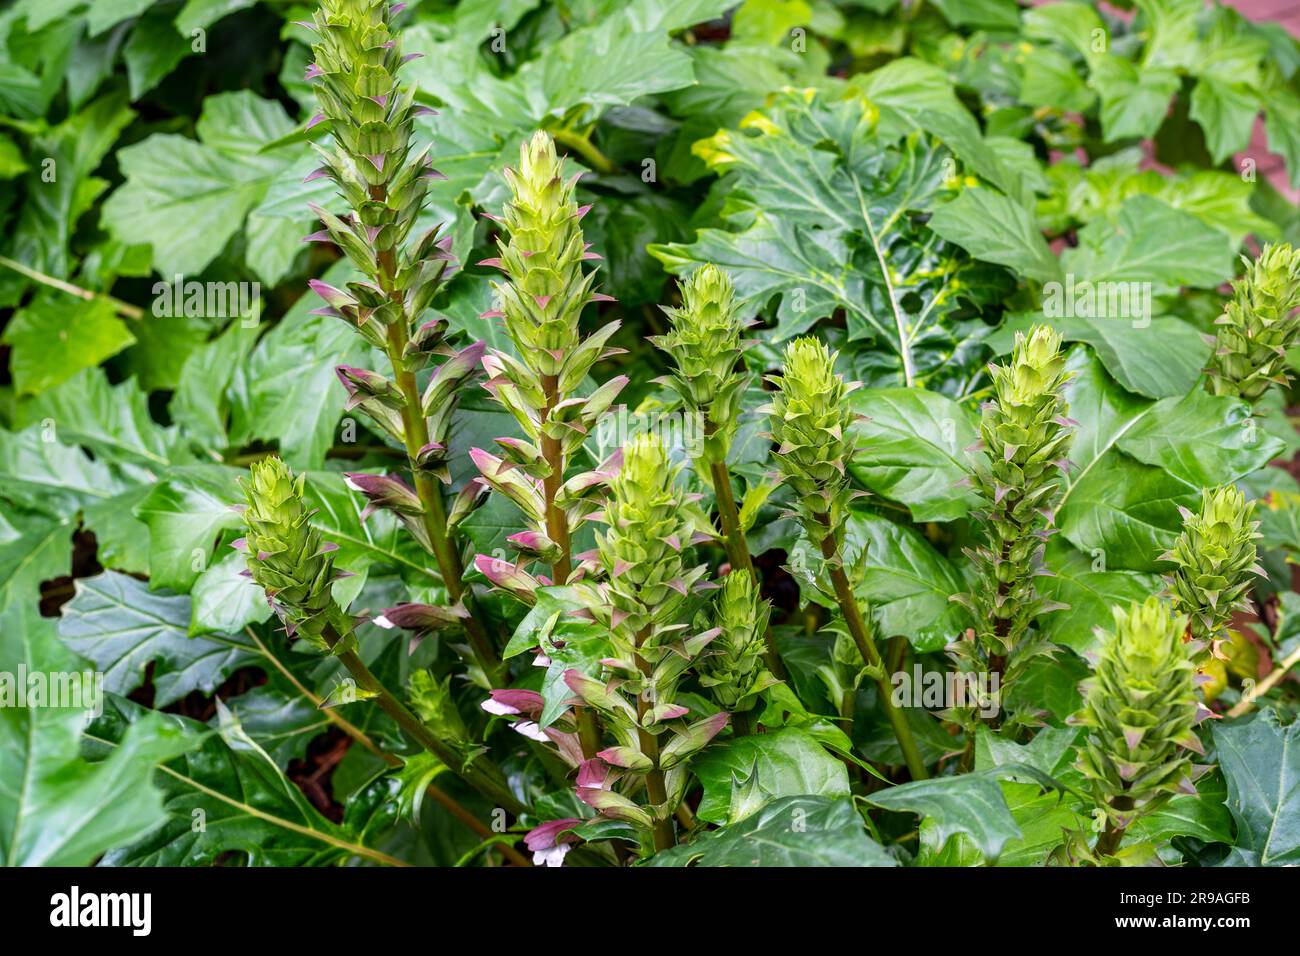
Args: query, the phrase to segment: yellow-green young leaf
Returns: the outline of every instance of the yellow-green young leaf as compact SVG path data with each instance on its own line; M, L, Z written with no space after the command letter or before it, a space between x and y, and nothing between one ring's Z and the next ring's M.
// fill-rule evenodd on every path
M752 528L758 516L760 510L775 490L780 486L780 482L763 482L747 488L743 496L738 515L741 530L747 532Z
M112 304L102 298L88 301L57 293L39 296L30 306L17 311L6 329L2 341L12 347L10 370L18 394L37 394L67 380L83 369L93 366L133 344L135 340L128 327L116 314Z

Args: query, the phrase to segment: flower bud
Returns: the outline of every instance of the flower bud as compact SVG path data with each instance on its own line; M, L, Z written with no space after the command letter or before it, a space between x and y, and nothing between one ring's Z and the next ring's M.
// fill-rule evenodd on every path
M709 688L714 700L723 711L742 712L752 708L759 693L776 682L764 665L765 635L771 608L761 596L753 575L742 569L736 569L724 577L714 605L714 624L719 632L698 660L700 685Z
M1233 485L1202 490L1201 508L1196 514L1182 507L1184 527L1173 547L1160 558L1173 562L1179 567L1165 578L1176 608L1190 616L1191 635L1207 646L1222 637L1234 612L1244 607L1253 575L1264 573L1256 563L1259 522L1251 520L1256 503L1246 501L1242 492Z
M584 273L582 263L588 256L579 222L585 210L579 208L574 197L576 179L565 180L563 166L550 136L541 130L521 146L519 169L505 171L511 195L501 220L509 233L509 241L498 240L499 259L486 261L501 268L508 281L493 284L498 294L505 326L519 354L526 357L541 375L559 375L566 357L580 342L578 319L585 305L597 298L591 291L595 273Z
M280 459L271 457L252 464L249 478L239 480L247 502L242 514L248 533L234 545L245 552L249 575L266 592L268 600L292 637L296 634L323 649L327 646L321 635L325 627L332 624L340 633L350 632L345 617L332 598L331 586L339 576L333 568L333 553L338 546L322 541L319 531L310 524L311 513L304 502L304 476L295 476Z
M1073 722L1091 729L1086 742L1080 748L1076 768L1088 779L1096 799L1118 827L1126 827L1137 816L1158 808L1171 794L1193 790L1192 781L1204 770L1193 767L1186 750L1202 751L1193 729L1198 719L1194 669L1182 640L1187 618L1172 611L1167 604L1154 597L1126 609L1114 608L1114 628L1104 635L1095 674L1084 686L1084 708Z
M1010 363L991 367L995 399L983 405L980 432L988 467L977 469L970 482L985 502L981 513L985 542L970 553L981 583L978 593L961 598L979 619L980 644L989 654L1008 655L1018 646L1035 616L1055 607L1039 599L1033 577L1060 492L1060 478L1070 446L1073 422L1067 418L1064 387L1068 379L1060 334L1048 326L1038 325L1027 335L1017 333Z
M847 461L852 449L850 430L856 419L845 396L857 385L846 385L834 371L836 356L816 338L805 337L794 340L786 347L782 375L768 378L778 389L768 410L772 437L778 446L774 454L780 469L795 496L797 507L806 524L828 515L832 531L839 531L848 497Z
M1218 321L1213 353L1210 363L1210 386L1215 394L1240 397L1255 404L1273 383L1286 384L1288 377L1285 353L1300 340L1300 317L1295 313L1300 304L1300 251L1284 243L1266 246L1254 263L1245 260L1247 267L1245 275L1232 283L1233 295Z
M710 438L718 436L712 458L723 460L735 430L739 396L747 378L743 371L735 371L745 349L741 338L744 329L734 301L734 290L730 277L712 264L706 264L681 283L682 304L680 308L665 307L672 329L666 335L650 337L650 341L673 358L677 371L666 378L688 408L704 414L709 424Z

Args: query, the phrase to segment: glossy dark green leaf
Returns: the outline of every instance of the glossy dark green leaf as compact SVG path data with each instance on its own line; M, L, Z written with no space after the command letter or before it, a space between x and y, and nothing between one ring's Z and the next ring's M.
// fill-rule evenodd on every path
M1267 710L1243 720L1214 724L1213 731L1219 762L1227 782L1227 805L1236 824L1236 842L1227 862L1238 865L1284 866L1300 863L1300 722L1282 726L1275 711Z
M714 867L793 866L836 867L895 866L897 862L866 835L861 819L850 800L843 798L792 796L773 801L736 824L702 834L692 843L656 854L648 864L654 866L697 866Z
M806 730L784 729L778 731L732 738L712 745L693 763L693 771L703 786L704 794L694 813L700 820L716 824L732 824L753 813L773 799L804 794L828 797L848 796L849 792L848 776L843 763L831 755Z

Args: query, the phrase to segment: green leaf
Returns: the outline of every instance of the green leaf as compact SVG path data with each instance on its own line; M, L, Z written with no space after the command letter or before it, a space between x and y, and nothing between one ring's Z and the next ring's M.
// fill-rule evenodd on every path
M163 9L151 9L135 25L123 50L123 59L126 65L131 98L134 102L158 85L192 50L190 38L179 34L173 23L169 12Z
M947 397L924 389L878 388L857 390L852 396L853 408L868 418L858 426L858 445L849 465L850 474L865 487L885 497L907 505L916 521L950 521L965 516L978 500L971 489L957 486L972 473L966 450L979 438L969 412Z
M691 843L658 853L646 865L655 866L751 867L756 866L836 867L895 866L897 862L866 835L860 818L850 799L810 796L791 796L772 801L755 813L736 824L702 834Z
M1000 354L1010 352L1016 331L1027 333L1035 324L1048 323L1068 341L1088 344L1114 379L1130 392L1152 398L1161 398L1184 395L1195 386L1209 358L1210 348L1197 328L1169 315L1134 319L1121 315L1093 318L1078 315L1062 316L1060 310L1054 310L1051 319L1037 312L1009 317L988 340L990 347ZM1070 302L1068 287L1062 287L1066 303Z
M1024 185L1002 161L983 139L979 125L957 96L951 81L941 68L911 57L901 57L870 73L857 76L852 81L879 111L878 136L897 139L913 133L921 133L938 138L971 170L1009 195L1027 202L1029 197L1022 189Z
M1050 541L1045 551L1044 564L1053 576L1039 579L1038 586L1042 594L1051 600L1066 604L1068 609L1044 615L1039 622L1040 630L1047 639L1083 654L1097 643L1094 628L1112 626L1111 608L1142 601L1163 588L1160 579L1155 575L1123 570L1106 570L1103 553L1095 556L1083 553L1058 538Z
M279 104L244 91L211 95L204 100L203 112L196 125L198 141L174 134L156 134L117 153L126 181L103 205L103 219L114 236L125 242L149 244L153 248L155 268L165 276L197 274L213 261L243 224L246 214L260 202L272 177L289 163L283 153L259 153L261 147L288 133L293 125Z
M199 347L187 357L181 369L180 382L168 407L169 414L197 442L212 448L224 448L228 446L227 428L230 405L227 395L229 385L256 342L258 327L235 320L215 339Z
M1065 251L1060 262L1063 272L1091 282L1095 288L1104 282L1151 283L1153 295L1167 294L1185 286L1212 289L1233 276L1233 245L1227 237L1192 214L1147 195L1135 195L1122 205L1114 222L1097 220L1079 231L1079 247Z
M1300 189L1300 96L1283 86L1274 86L1265 93L1265 127L1269 149L1284 157L1292 186Z
M1237 826L1236 843L1226 862L1231 865L1282 866L1300 864L1300 721L1283 728L1275 711L1266 710L1243 721L1213 724L1213 735L1219 759L1228 787L1227 805Z
M98 706L90 670L57 641L55 621L40 617L32 590L38 565L28 564L17 571L0 556L0 567L7 583L0 611L0 658L9 667L24 666L29 674L56 678L60 687L86 687L91 695L74 708L72 699L60 700L61 706L12 705L0 706L0 864L8 866L85 866L110 847L142 837L164 820L160 793L148 783L154 764L183 752L190 744L169 728L164 717L150 715L123 738L121 748L108 759L89 764L80 754L80 742L88 711ZM68 548L65 538L50 557ZM71 686L66 679L74 674L79 683ZM53 561L66 569L66 561Z
M153 421L149 411L147 395L131 380L112 386L101 368L86 368L70 379L20 406L19 426L38 423L52 430L61 442L87 447L101 460L119 464L138 465L148 470L145 480L178 459L176 428L164 428Z
M307 292L299 299L281 321L258 342L245 366L238 370L231 424L231 443L248 443L256 439L279 442L281 458L296 469L320 468L335 439L335 431L348 396L333 371L339 364L366 366L372 357L378 358L345 322L334 318L307 314L321 304L315 293ZM324 281L341 286L352 273L345 260L325 274Z
M127 486L104 462L90 459L78 448L59 444L52 432L41 426L34 426L18 433L0 430L0 497L41 514L56 518L68 517L85 507L111 500Z
M10 368L16 390L21 394L37 394L65 381L81 370L93 366L133 344L135 340L127 326L118 318L111 303L101 299L86 301L52 293L38 297L31 305L17 311L0 341L11 346Z
M178 592L188 592L209 562L221 532L242 527L242 520L230 507L243 498L236 481L237 469L214 465L193 465L175 469L135 508L135 515L149 527L151 585L156 588L165 588Z
M1174 70L1158 66L1140 67L1117 55L1109 54L1095 61L1088 84L1101 96L1101 119L1105 143L1131 138L1142 139L1150 138L1157 132L1167 113L1170 101L1179 88L1179 78Z
M94 37L121 22L139 15L152 5L153 0L91 0L86 13L86 20L88 35Z
M951 596L964 592L966 586L956 568L913 529L865 511L855 511L850 514L845 537L845 555L858 555L865 548L862 585L884 636L905 635L916 649L923 652L939 650L963 630L967 622L966 609L951 600Z
M1036 46L1025 55L1019 91L1020 102L1033 107L1045 107L1073 112L1086 112L1096 100L1096 93L1088 87L1076 66L1068 58L1051 47Z
M234 550L207 568L196 580L191 593L193 603L188 632L191 636L210 633L231 634L239 632L248 624L267 622L272 613L264 592L244 574L247 564L243 555Z
M996 860L1008 841L1020 836L1021 832L1007 806L1006 800L996 779L982 774L969 773L964 775L911 782L868 795L862 799L872 805L886 810L914 812L933 827L936 841L940 846L957 833L967 835L987 860Z
M929 221L930 228L942 238L962 247L974 257L1006 266L1025 278L1046 282L1061 279L1060 265L1048 245L1030 211L1002 194L986 188L963 188L953 200L939 207Z
M693 770L705 790L695 814L701 820L719 825L733 824L753 813L773 799L804 794L828 797L849 796L848 774L843 763L829 754L807 730L783 729L777 731L734 738L712 745L693 763Z
M1264 466L1283 450L1283 443L1263 430L1245 402L1195 389L1182 398L1170 397L1155 404L1118 439L1117 447L1140 461L1163 468L1171 475L1193 486L1208 487L1233 482Z
M404 580L426 586L439 580L436 567L423 550L399 524L391 513L384 511L373 514L363 521L362 514L366 504L364 497L348 488L342 475L336 472L308 472L306 478L306 500L315 511L311 523L321 531L324 540L338 545L335 563L337 567L356 573L389 569L400 572Z
M1109 570L1158 571L1157 556L1169 547L1183 525L1177 506L1192 506L1199 490L1160 468L1141 463L1119 450L1119 441L1140 423L1155 404L1124 391L1109 378L1098 360L1081 347L1071 352L1068 365L1075 376L1066 389L1070 416L1079 422L1069 454L1071 469L1063 478L1063 492L1056 511L1056 525L1069 542L1094 559L1100 556Z
M1137 0L1137 5L1143 16L1148 34L1148 38L1142 57L1144 65L1163 66L1185 70L1195 68L1202 53L1198 39L1197 19L1205 7L1199 0Z
M26 199L19 214L7 255L31 268L65 279L71 272L69 245L80 218L89 210L108 183L91 175L135 115L127 106L125 91L120 90L104 95L54 127L32 139L27 155L41 158L20 182ZM61 295L62 305L72 308Z
M113 571L76 581L76 594L64 609L59 631L64 643L104 672L107 691L125 696L143 684L148 666L153 663L152 680L155 691L155 706L165 707L195 690L210 694L236 670L257 661L257 651L244 637L225 634L190 638L191 601L189 597L152 593L144 583Z
M1226 81L1212 76L1202 76L1192 91L1189 116L1202 126L1206 139L1206 145L1215 163L1220 164L1233 154L1247 148L1259 109L1258 95L1245 84Z
M159 767L154 780L163 791L168 819L145 838L106 854L102 866L200 866L212 864L220 855L234 851L249 866L321 866L342 863L355 856L375 858L377 853L360 844L353 833L323 817L223 704L218 702L219 724L217 731L177 715L164 717L195 749ZM122 736L141 720L142 709L125 699L113 698L103 717L87 735L103 752L114 753Z
M693 244L652 245L649 250L673 274L684 275L706 261L728 270L743 306L754 310L777 298L776 326L767 336L773 344L803 332L842 308L850 338L878 342L881 383L911 384L929 374L942 375L955 346L945 319L958 308L983 301L988 292L990 267L971 262L955 248L939 240L920 219L951 193L947 182L954 166L946 149L916 132L897 145L871 131L871 118L861 98L836 101L784 91L765 112L758 133L724 131L695 147L732 178L723 216L728 229L702 228Z

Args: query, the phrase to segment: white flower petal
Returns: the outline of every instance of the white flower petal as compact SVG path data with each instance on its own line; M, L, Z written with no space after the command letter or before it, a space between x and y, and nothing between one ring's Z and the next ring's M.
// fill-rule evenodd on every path
M530 739L541 742L547 742L549 738L536 722L524 720L512 724L512 727L522 735Z
M504 716L521 713L519 709L491 698L481 702L481 708L485 711L491 714Z
M562 866L564 858L571 848L568 843L560 843L549 848L534 851L533 862L535 866L557 867Z

